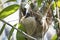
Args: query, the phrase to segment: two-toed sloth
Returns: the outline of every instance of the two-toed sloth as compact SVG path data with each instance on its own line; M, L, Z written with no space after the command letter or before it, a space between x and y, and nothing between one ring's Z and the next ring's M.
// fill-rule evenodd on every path
M26 14L26 9L22 11L24 15L24 16L21 18L21 20L20 20L21 24L23 24L24 27L25 27L27 34L28 34L38 39L42 37L42 32L45 31L46 28L42 26L42 21L41 20L42 18L41 15L38 15L39 13L36 13L38 10L36 8L34 8L35 6L33 6L34 7L29 9L28 11L30 12L27 12L27 14ZM49 19L47 18L46 22L47 21L47 24L50 24L50 22L49 21L52 21L50 20L51 18L50 16ZM28 40L32 40L32 39L28 38ZM51 14L47 15L47 17ZM32 6L33 4L31 5ZM31 11L32 10L32 12ZM43 30L43 29L45 29ZM36 10L35 10L36 9ZM23 11L24 11L24 12ZM24 13L25 13L25 14Z
M22 17L20 21L21 23L21 25L22 23L25 28L27 33L28 34L38 39L40 37L42 37L42 32L43 28L41 23L41 19L40 15L35 14L34 13L32 17L30 14L31 13L27 13L26 15ZM33 40L29 38L28 38L28 40Z

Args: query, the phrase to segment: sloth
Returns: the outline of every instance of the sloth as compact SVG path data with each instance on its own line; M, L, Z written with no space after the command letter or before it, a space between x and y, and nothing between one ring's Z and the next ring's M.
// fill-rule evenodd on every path
M36 10L32 10L32 9L34 9L34 8L30 8L30 10L29 10L30 12L28 12L26 13L26 9L24 8L25 10L22 10L22 12L25 15L21 18L20 23L23 24L23 26L25 27L26 31L27 34L30 35L36 38L39 40L40 38L42 38L42 34L46 29L45 27L42 26L42 23L41 20L42 18L41 15L38 15L39 13L33 13L33 12L38 12ZM47 17L49 17L49 19L48 18L46 19L47 24L52 24L49 21L52 21L50 20L50 15L51 13L48 14ZM28 40L32 40L33 39L27 38ZM30 11L31 9L33 12ZM43 29L45 29L43 30ZM33 4L32 4L33 5ZM25 14L24 13L25 13Z
M23 16L20 21L21 24L25 27L26 31L27 34L32 36L38 39L40 38L38 37L42 37L42 33L43 27L42 26L41 19L40 15L34 14L36 13L30 14L33 12L29 13L28 13ZM27 38L28 40L32 40L33 39ZM32 15L32 16L31 17L31 15Z
M42 28L43 28L41 24L40 23L36 21L35 17L29 17L25 18L25 17L26 16L22 17L21 21L21 25L22 23L25 28L27 33L28 34L32 36L37 38L42 36ZM30 40L31 40L31 39L30 38Z

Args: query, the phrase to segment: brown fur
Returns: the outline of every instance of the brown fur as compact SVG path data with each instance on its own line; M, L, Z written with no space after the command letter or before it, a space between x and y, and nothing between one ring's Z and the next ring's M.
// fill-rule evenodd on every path
M28 34L34 37L39 38L37 37L42 37L42 29L43 27L39 24L40 23L36 21L34 17L27 17L29 18L25 18L21 20L21 22L24 26L26 29L27 34ZM30 40L31 40L31 39L30 38Z

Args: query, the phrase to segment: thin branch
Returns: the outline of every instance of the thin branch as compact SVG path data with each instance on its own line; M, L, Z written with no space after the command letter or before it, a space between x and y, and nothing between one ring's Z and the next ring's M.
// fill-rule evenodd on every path
M43 0L42 4L41 2L41 7L38 9L41 10L41 9L43 6L43 4L44 6L47 0Z
M60 24L60 19L58 18L56 18L58 21Z
M26 36L32 39L37 40L37 39L29 35L23 31L19 29L16 28L10 24L5 21L1 19L0 20L1 21L5 23L18 31L21 32Z

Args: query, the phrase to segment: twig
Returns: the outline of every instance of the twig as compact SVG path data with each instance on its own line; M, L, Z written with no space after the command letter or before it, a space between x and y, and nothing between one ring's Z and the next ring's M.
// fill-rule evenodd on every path
M58 21L60 24L60 19L58 18L56 18Z
M5 21L1 19L0 20L1 21L5 23L18 31L21 32L26 36L32 39L37 40L37 39L29 35L23 31L19 29L16 28L10 24Z

